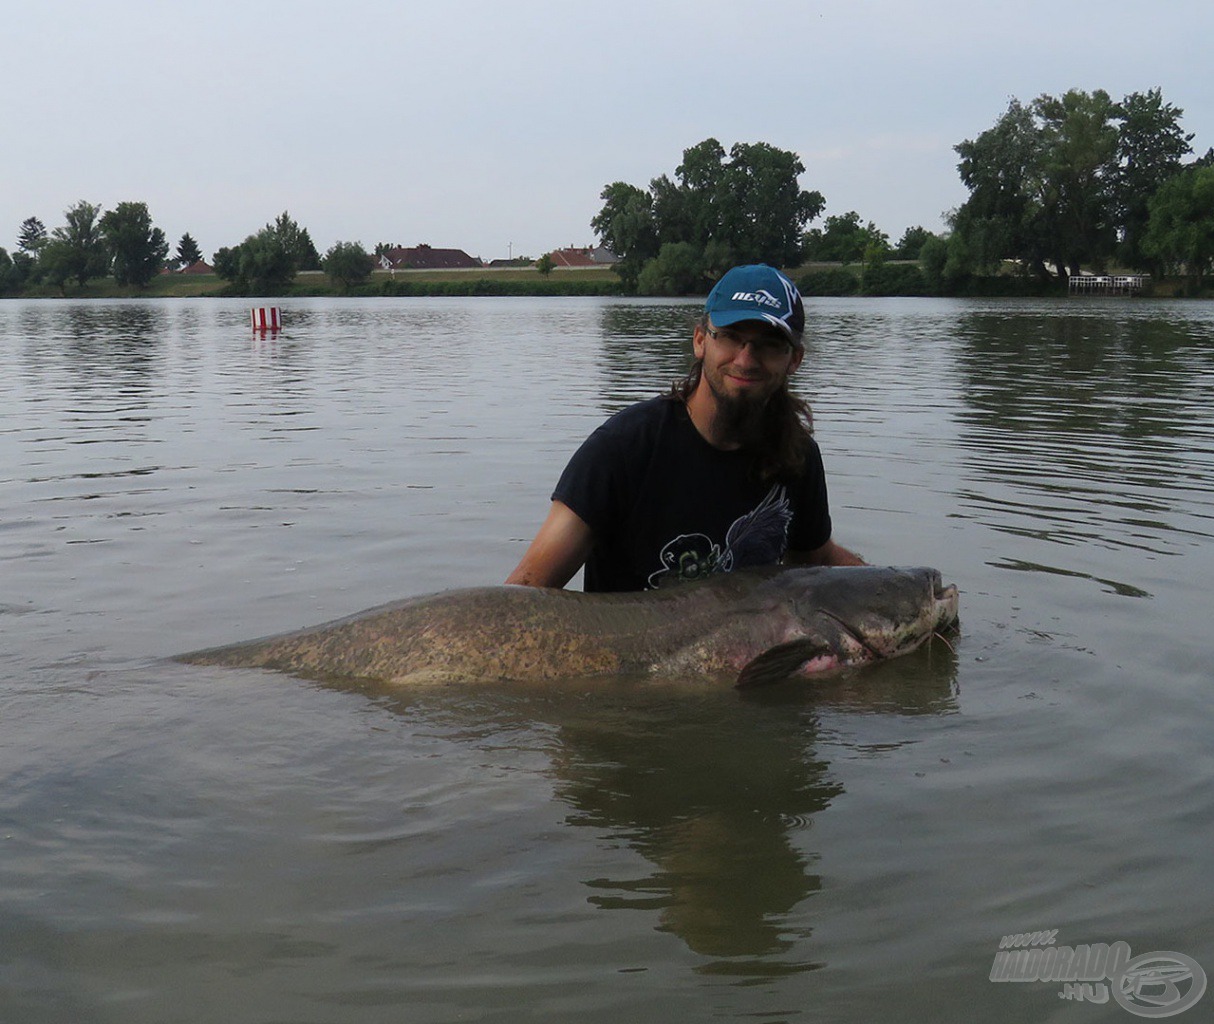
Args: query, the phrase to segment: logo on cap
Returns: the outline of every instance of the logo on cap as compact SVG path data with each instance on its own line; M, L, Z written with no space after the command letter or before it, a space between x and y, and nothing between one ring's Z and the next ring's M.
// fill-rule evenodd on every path
M776 297L766 290L761 290L754 292L736 292L731 296L731 301L753 302L760 305L769 306L778 309L782 309L782 304Z

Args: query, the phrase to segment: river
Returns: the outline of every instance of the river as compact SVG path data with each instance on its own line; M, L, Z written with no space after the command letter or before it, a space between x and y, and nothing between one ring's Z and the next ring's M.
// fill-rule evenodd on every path
M961 588L961 629L954 642L814 686L789 684L754 693L616 684L402 690L330 687L286 676L183 666L171 654L312 624L407 595L503 580L536 529L564 460L606 414L665 388L685 368L694 304L640 299L282 300L283 333L252 335L247 300L0 301L0 1021L74 1022L691 1021L1131 1021L1136 1011L1054 981L996 982L989 977L1003 936L1056 929L1057 945L1127 942L1135 955L1172 950L1214 972L1211 578L1214 572L1214 306L1147 301L810 300L809 343L795 388L813 403L838 540L876 563L934 565Z

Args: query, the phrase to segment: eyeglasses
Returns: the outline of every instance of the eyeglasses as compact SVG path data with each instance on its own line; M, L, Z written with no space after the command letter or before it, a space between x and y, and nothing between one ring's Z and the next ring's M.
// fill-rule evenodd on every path
M727 328L716 328L709 326L704 328L708 334L730 352L737 355L748 343L754 356L761 361L774 361L787 357L792 349L791 343L786 340L768 335L746 338Z

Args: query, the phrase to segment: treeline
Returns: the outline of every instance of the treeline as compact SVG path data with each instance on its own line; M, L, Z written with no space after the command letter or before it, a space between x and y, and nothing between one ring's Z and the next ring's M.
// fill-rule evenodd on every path
M938 234L916 225L895 242L855 211L826 217L821 227L809 228L827 206L823 193L800 188L804 166L797 155L762 142L736 144L728 151L714 138L686 149L673 175L661 174L644 188L617 180L601 190L602 207L590 226L619 259L616 269L622 291L654 295L703 294L728 266L761 261L793 271L808 294L1024 294L1058 289L1082 269L1103 272L1113 267L1164 276L1187 273L1193 293L1200 293L1214 256L1214 149L1194 161L1191 136L1180 127L1182 110L1166 102L1157 89L1114 100L1102 90L1041 96L1027 105L1014 98L992 127L954 147L968 199L947 215L948 231ZM58 289L108 275L121 287L144 288L166 263L169 244L142 202L125 202L108 212L83 200L65 210L65 224L49 233L37 216L23 221L15 254L0 249L0 294ZM375 259L357 242L338 242L321 257L307 232L285 212L243 242L214 253L213 270L236 293L278 294L287 289L299 271L323 269L340 292L392 291L398 285L368 283ZM202 258L188 233L178 243L175 262L182 267ZM543 258L536 265L546 280L553 261Z
M948 242L927 255L938 262L945 285L956 284L975 274L990 273L1009 260L1040 282L1063 280L1085 268L1101 272L1113 266L1160 275L1187 272L1198 289L1214 255L1214 150L1188 164L1193 136L1180 128L1182 110L1165 102L1159 89L1113 101L1106 91L1070 91L1060 97L1044 95L1027 105L1014 98L993 127L955 147L960 158L959 173L970 194L965 203L951 214Z
M103 212L100 206L82 200L65 210L65 224L49 234L43 222L34 215L21 223L17 250L12 256L0 247L0 293L18 292L34 285L45 284L63 291L70 280L82 286L95 277L110 276L121 286L145 287L160 270L168 253L168 243L162 230L153 226L146 204L141 202L121 202L112 210Z
M81 288L96 278L111 277L118 286L141 291L166 267L179 270L204 260L197 243L188 232L181 237L173 259L169 259L169 245L163 231L153 225L145 202L124 202L106 213L97 205L81 200L64 211L65 224L49 233L40 218L30 216L21 224L16 251L11 255L0 247L0 294L12 294L50 288L65 294L69 282ZM308 232L285 211L278 218L236 246L220 248L213 256L213 272L237 293L275 294L286 288L301 270L325 270L339 290L348 290L368 280L374 260L358 243L338 242L321 258Z
M822 270L801 276L808 292L894 294L1020 293L1056 288L1082 269L1103 272L1111 266L1163 275L1187 272L1199 290L1214 254L1214 151L1188 164L1193 136L1180 128L1182 110L1165 102L1159 89L1113 101L1105 91L1069 91L1061 97L1043 95L1026 106L1015 99L991 129L957 145L959 175L970 194L963 206L946 214L949 230L941 235L911 227L897 243L854 211L826 218L823 228L805 229L826 207L822 193L800 189L797 179L805 170L797 155L763 144L737 144L727 153L714 138L687 149L673 176L657 176L646 189L620 181L605 186L592 226L621 259L619 270L626 287L648 294L698 293L735 263L761 261L792 269L813 262L854 264L858 271Z

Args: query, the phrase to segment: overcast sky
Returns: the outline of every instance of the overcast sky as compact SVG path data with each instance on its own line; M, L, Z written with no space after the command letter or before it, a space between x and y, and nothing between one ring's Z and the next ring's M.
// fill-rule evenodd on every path
M896 240L908 225L942 229L942 213L964 201L952 146L991 127L1011 99L1103 88L1115 98L1160 86L1167 101L1181 108L1197 154L1214 145L1214 4L1209 0L1067 3L1039 0L766 0L762 2L447 0L366 3L361 0L202 0L170 2L36 0L8 6L0 28L4 97L0 104L0 246L13 250L21 221L35 214L52 230L79 198L110 208L123 200L144 201L173 244L188 230L206 253L238 242L287 209L322 251L338 240L461 248L486 260L590 243L602 186L620 179L643 187L659 173L673 174L684 149L712 136L725 145L762 141L797 153L806 167L801 185L824 193L827 215L856 210Z

